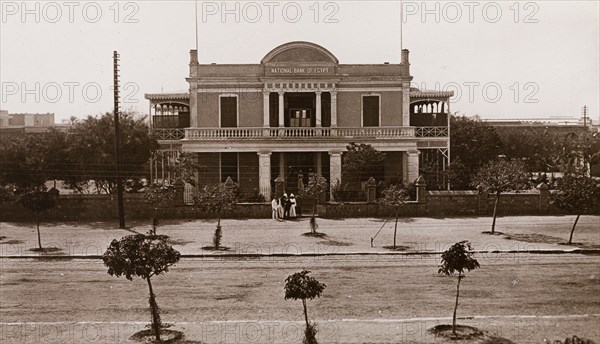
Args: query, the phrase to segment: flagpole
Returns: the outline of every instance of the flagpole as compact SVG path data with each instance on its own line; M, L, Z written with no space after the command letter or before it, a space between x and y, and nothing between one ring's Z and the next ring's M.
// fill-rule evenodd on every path
M198 10L197 6L198 4L197 0L195 2L195 29L196 47L196 51L198 51Z
M400 0L400 49L402 53L403 45L403 7L402 0Z

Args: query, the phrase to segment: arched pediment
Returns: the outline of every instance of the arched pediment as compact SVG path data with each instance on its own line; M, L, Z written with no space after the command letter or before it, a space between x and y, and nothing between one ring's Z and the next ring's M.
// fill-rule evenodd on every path
M279 46L270 51L261 61L262 64L275 63L297 62L304 63L327 63L338 64L339 62L337 58L330 52L326 49L316 44L302 41L297 41L295 42L290 42Z

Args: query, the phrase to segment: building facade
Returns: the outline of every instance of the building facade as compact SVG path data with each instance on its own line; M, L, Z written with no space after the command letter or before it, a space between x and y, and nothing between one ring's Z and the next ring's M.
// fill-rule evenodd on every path
M6 110L0 110L0 137L9 137L18 136L31 133L42 133L46 132L52 128L60 129L60 126L58 126L54 123L55 117L54 113L47 113L43 114L33 113L21 113L11 114Z
M300 177L305 184L311 172L326 177L332 187L342 182L342 160L347 145L352 142L370 144L377 150L386 152L386 158L380 178L388 184L414 182L424 164L433 164L444 170L449 161L449 100L452 92L421 91L410 87L411 77L408 50L403 50L401 64L340 64L337 58L325 48L309 42L290 42L274 48L257 64L199 64L196 50L190 51L189 93L148 94L151 125L163 149L153 164L152 173L155 179L165 178L165 169L181 151L195 154L199 165L198 184L223 182L228 176L238 183L243 193L261 193L267 198L271 197L275 178L284 177L286 192L296 192Z

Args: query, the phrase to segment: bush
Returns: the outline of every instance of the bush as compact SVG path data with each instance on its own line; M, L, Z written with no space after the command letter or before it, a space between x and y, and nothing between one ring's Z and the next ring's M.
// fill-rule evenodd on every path
M574 336L565 339L564 341L556 340L552 342L546 339L544 339L544 343L553 344L596 344L591 340L587 340L583 338L579 338L579 337L574 335Z
M238 202L245 203L264 203L267 201L264 195L260 194L258 190L255 189L253 192L248 192L240 193L238 198Z
M8 187L0 187L0 204L7 202L10 202L15 200L16 198L12 190Z
M366 202L367 200L367 195L365 191L356 191L338 190L334 190L333 195L335 201L338 202L342 203L347 202Z

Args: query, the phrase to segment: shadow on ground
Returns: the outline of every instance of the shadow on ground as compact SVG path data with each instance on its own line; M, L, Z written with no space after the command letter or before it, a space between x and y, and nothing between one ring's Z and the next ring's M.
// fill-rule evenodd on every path
M504 239L510 240L514 240L532 243L558 244L564 241L564 239L559 238L542 234L535 233L521 234L518 233L516 234L505 235Z
M515 343L507 339L489 334L487 331L480 330L474 327L461 325L456 325L456 333L452 332L452 325L441 324L443 325L438 325L428 330L428 331L436 336L436 343L439 343L438 339L442 339L441 343L460 343L464 342L482 344L515 344Z

